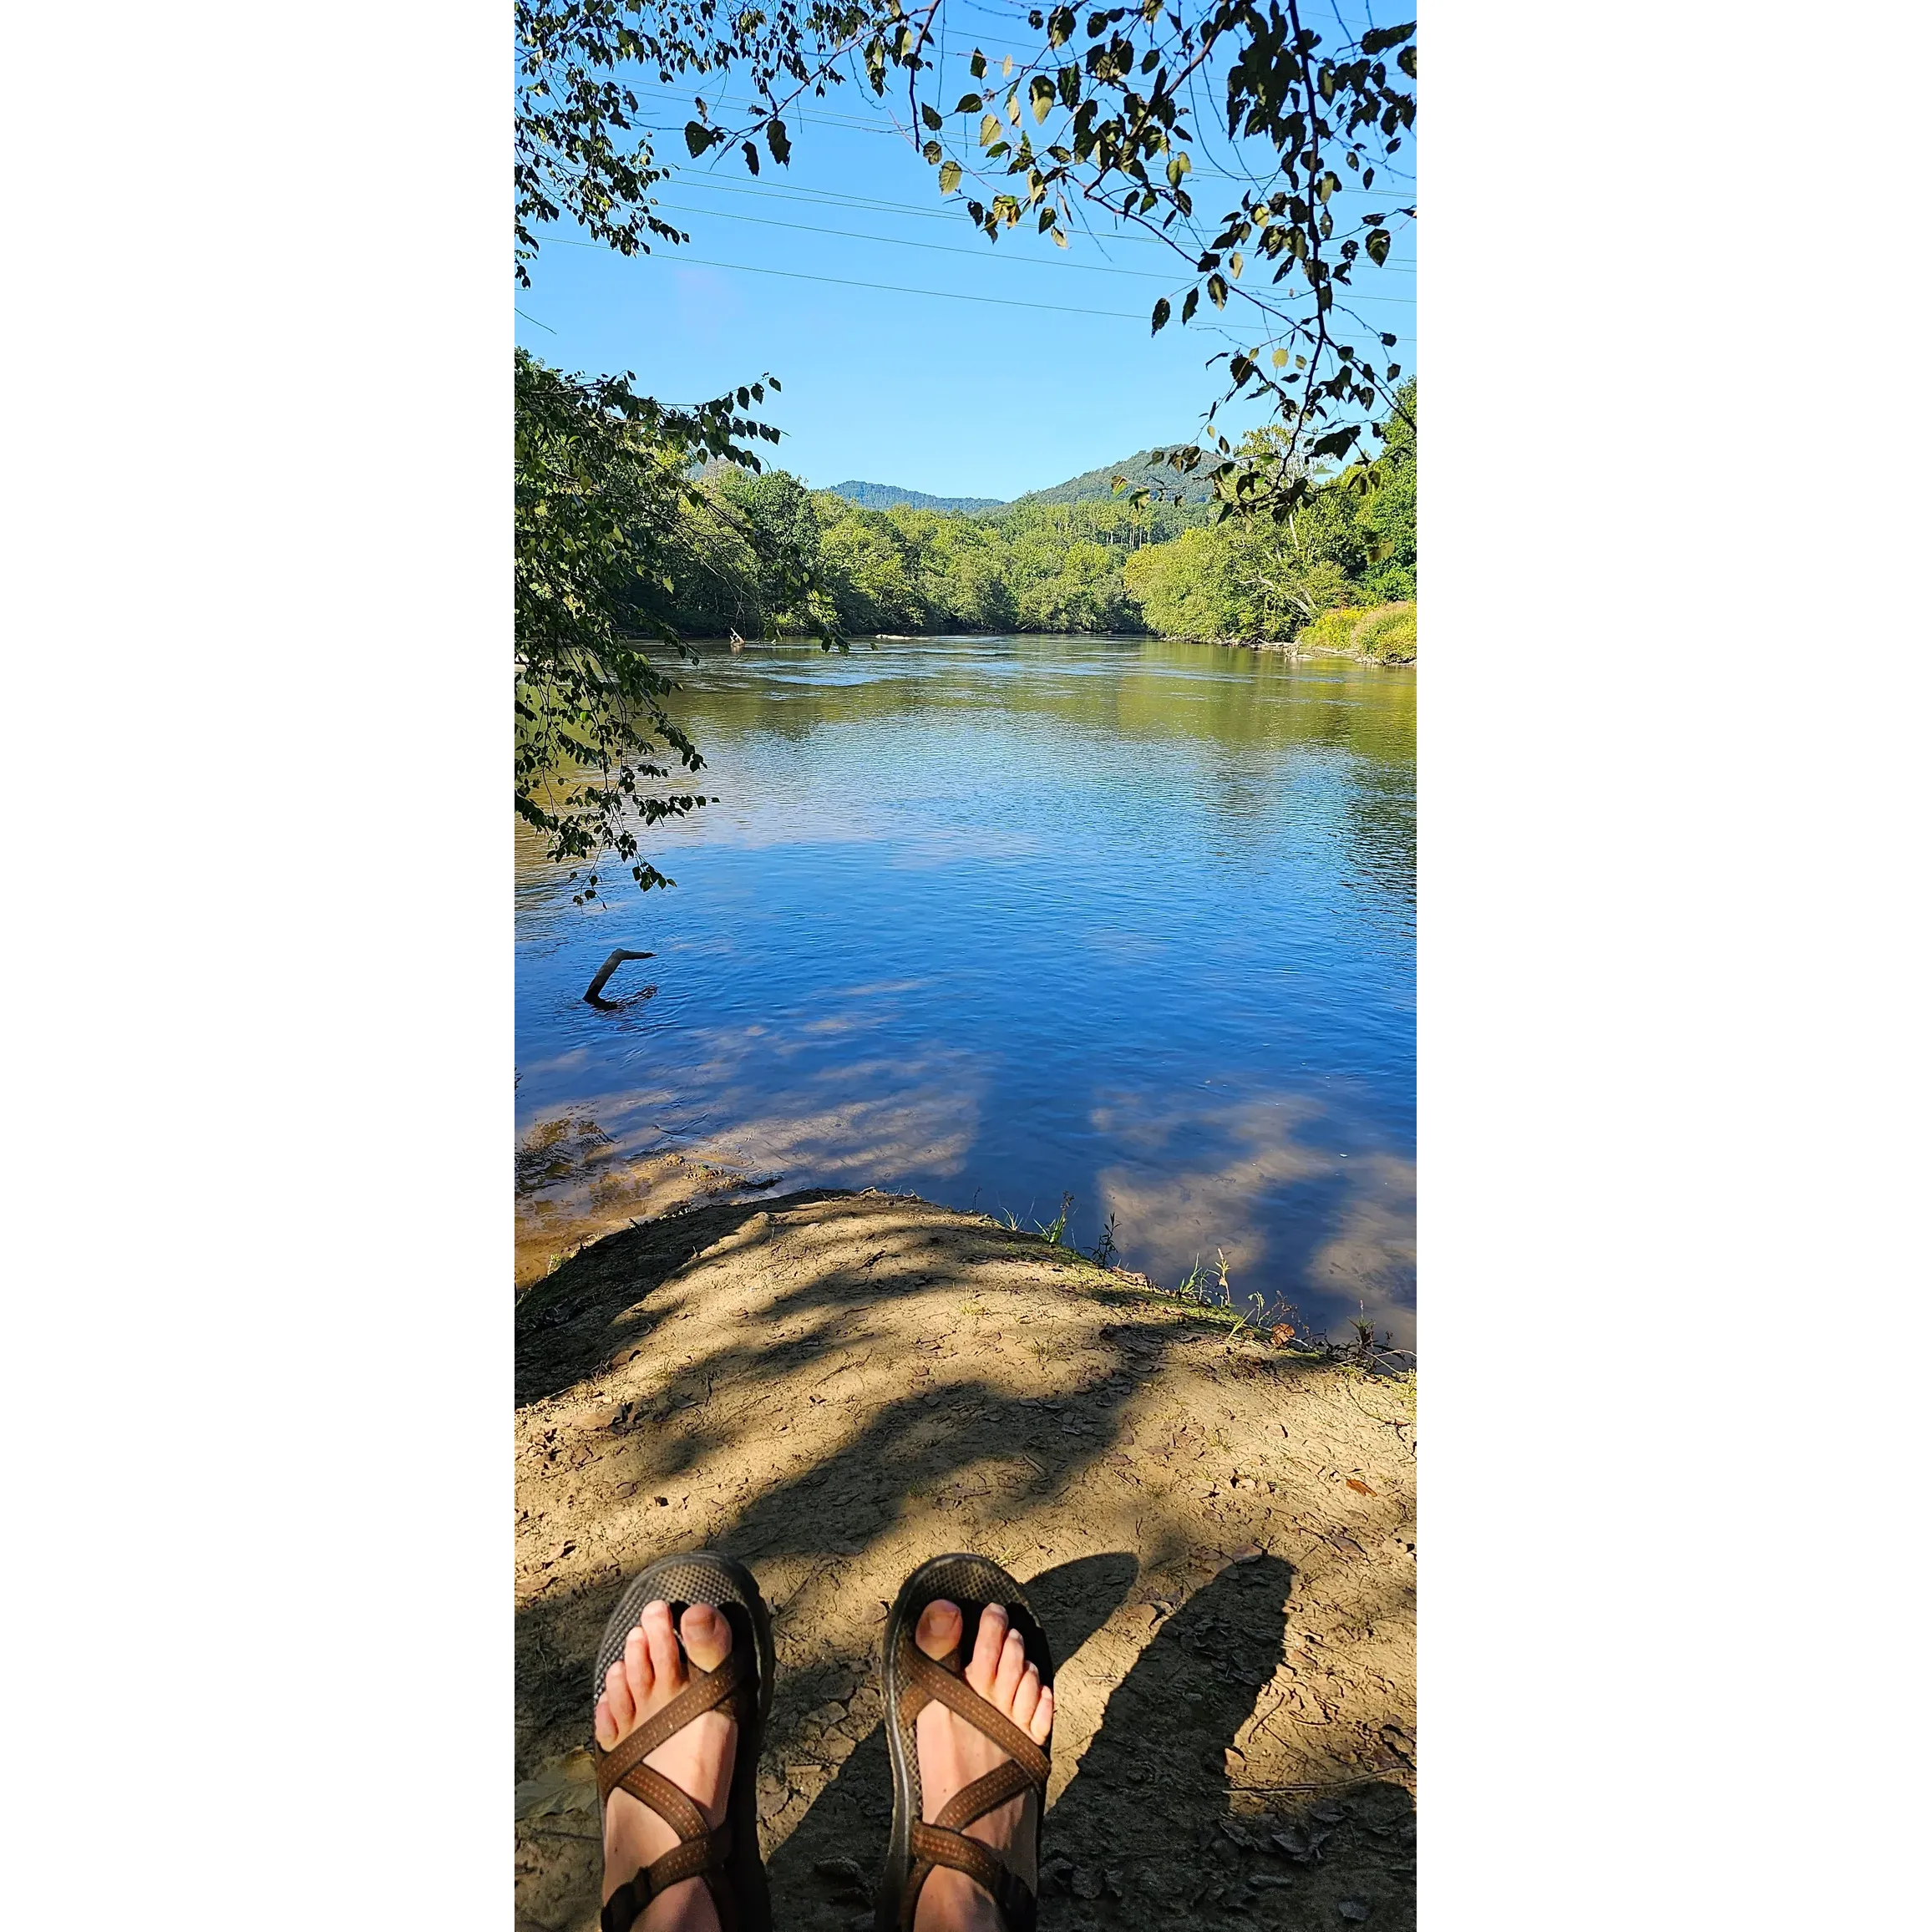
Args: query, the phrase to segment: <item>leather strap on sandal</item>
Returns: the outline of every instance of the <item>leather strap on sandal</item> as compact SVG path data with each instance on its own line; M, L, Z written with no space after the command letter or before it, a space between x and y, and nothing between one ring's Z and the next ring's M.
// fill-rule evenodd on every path
M742 1724L755 1708L756 1685L748 1678L743 1653L734 1648L717 1671L702 1671L692 1666L692 1681L684 1691L607 1752L598 1751L596 1767L600 1799L606 1804L612 1792L621 1789L660 1816L677 1834L678 1844L614 1892L601 1912L602 1932L626 1932L654 1897L673 1884L700 1877L712 1893L723 1932L733 1932L738 1919L735 1898L723 1873L731 1857L733 1838L729 1822L713 1832L689 1795L642 1760L695 1718L728 1703Z
M910 1727L927 1703L938 1701L1007 1752L1007 1761L956 1793L931 1823L915 1820L910 1826L911 1865L901 1900L900 1925L910 1932L922 1884L936 1865L962 1872L991 1894L1009 1932L1034 1932L1037 1902L1031 1889L991 1848L966 1835L964 1828L1028 1790L1037 1790L1043 1808L1051 1767L1047 1755L1032 1740L966 1683L957 1649L941 1661L925 1657L908 1635L902 1636L899 1665L906 1686L900 1694L900 1721Z

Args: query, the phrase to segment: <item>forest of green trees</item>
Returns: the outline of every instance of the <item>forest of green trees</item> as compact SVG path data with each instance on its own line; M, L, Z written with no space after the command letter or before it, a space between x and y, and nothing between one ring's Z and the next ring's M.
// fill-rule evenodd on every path
M783 469L752 473L723 465L699 481L702 506L687 501L669 537L662 576L638 587L629 616L641 629L667 626L685 636L806 633L813 619L851 635L963 631L1138 631L1225 641L1292 640L1327 614L1413 601L1416 591L1414 436L1398 428L1367 490L1359 471L1329 480L1291 516L1215 520L1215 505L1141 500L1027 501L974 514L908 508L867 509L829 492L813 492ZM1310 640L1346 648L1350 625L1331 619ZM804 578L818 586L801 614L794 587Z

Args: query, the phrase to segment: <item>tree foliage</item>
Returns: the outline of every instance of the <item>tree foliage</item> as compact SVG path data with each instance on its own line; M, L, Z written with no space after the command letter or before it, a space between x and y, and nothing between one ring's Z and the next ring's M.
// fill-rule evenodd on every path
M976 515L911 508L868 509L773 470L752 479L723 469L697 484L712 514L687 510L667 545L672 563L662 586L636 593L657 623L697 636L728 631L838 630L854 634L971 631L1139 631L1222 640L1291 639L1328 611L1362 609L1414 596L1413 437L1405 427L1379 461L1386 476L1379 490L1364 491L1359 466L1316 483L1298 509L1282 519L1245 516L1217 522L1215 505L1109 500L1022 502ZM1241 463L1277 460L1279 428L1253 434L1236 456ZM787 606L792 586L813 585L802 606ZM1413 389L1403 398L1412 422Z
M1227 378L1204 440L1164 454L1183 475L1209 465L1224 517L1262 509L1285 519L1306 499L1316 466L1371 454L1380 421L1400 411L1401 366L1387 358L1398 337L1364 321L1348 307L1359 275L1387 262L1395 227L1416 216L1403 185L1389 173L1415 125L1417 61L1412 21L1330 40L1304 18L1301 0L1152 0L1079 13L1069 5L1030 11L1027 23L1042 42L1032 57L991 58L976 45L968 64L975 86L950 102L938 60L946 0L906 9L890 0L852 50L852 61L880 100L903 78L906 134L936 170L941 195L965 192L964 213L991 242L1024 223L1062 247L1095 215L1169 244L1185 280L1150 310L1152 330L1206 318L1244 324L1243 346L1215 355ZM692 155L737 140L756 171L756 137L807 91L823 95L840 77L835 54L727 124L699 101L685 138ZM1221 408L1240 398L1265 400L1285 435L1272 462L1248 461L1212 424ZM1204 88L1220 92L1214 117L1232 168L1214 171L1240 190L1214 216L1196 207ZM1345 217L1337 198L1346 185L1372 193L1381 176L1386 203Z
M639 649L641 634L677 647L677 630L652 607L652 593L671 593L675 565L693 529L718 524L722 506L691 481L690 469L707 458L754 469L759 464L748 440L776 441L776 432L740 413L763 398L770 378L687 410L636 395L629 376L590 380L565 375L519 349L515 377L515 805L519 815L544 836L549 855L586 868L578 902L596 896L601 854L613 849L641 888L672 883L639 853L633 821L649 826L703 804L702 794L650 789L672 775L672 763L695 773L703 758L665 707L676 684ZM804 609L813 586L801 575L785 581L780 597Z

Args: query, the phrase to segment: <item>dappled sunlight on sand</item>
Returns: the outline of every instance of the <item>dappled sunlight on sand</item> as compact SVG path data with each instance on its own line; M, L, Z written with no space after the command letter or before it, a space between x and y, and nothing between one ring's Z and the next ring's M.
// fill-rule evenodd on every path
M1126 1843L1146 1851L1118 1886L1123 1924L1220 1924L1219 1910L1193 1914L1191 1861L1226 1822L1265 1834L1298 1817L1313 1789L1345 1795L1374 1827L1296 1866L1295 1903L1331 1922L1338 1900L1377 1886L1392 1924L1406 1899L1401 1863L1377 1834L1407 1818L1413 1720L1412 1412L1406 1384L1290 1355L1041 1242L907 1197L871 1194L703 1205L597 1243L528 1291L518 1306L517 1599L520 1904L535 1923L586 1932L596 1923L595 1786L582 1762L589 1657L625 1576L676 1547L722 1547L752 1567L771 1606L780 1669L758 1791L761 1842L790 1932L844 1932L852 1914L824 1879L829 1858L877 1855L885 1759L874 1665L886 1602L913 1564L945 1549L978 1549L1007 1566L1033 1596L1059 1660L1050 1815L1057 1851L1095 1872ZM1156 1807L1141 1763L1149 1737L1164 1741ZM1285 1898L1268 1892L1253 1923L1281 1924Z

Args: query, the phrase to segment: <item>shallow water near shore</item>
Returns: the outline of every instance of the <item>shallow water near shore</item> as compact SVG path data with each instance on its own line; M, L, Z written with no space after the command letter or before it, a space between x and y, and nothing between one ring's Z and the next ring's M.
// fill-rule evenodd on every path
M895 1189L1037 1225L1074 1195L1066 1238L1091 1250L1111 1217L1120 1260L1171 1287L1199 1260L1210 1285L1223 1254L1233 1301L1294 1306L1319 1332L1362 1312L1408 1342L1414 1303L1414 672L1142 639L1030 636L895 640L828 657L809 644L712 652L682 673L677 710L707 759L691 785L720 801L650 834L644 849L678 885L643 895L614 867L590 910L520 833L517 898L519 1130L571 1116L611 1137L614 1159L676 1149L784 1185ZM601 961L618 946L657 956L619 967L600 1011L581 997Z

